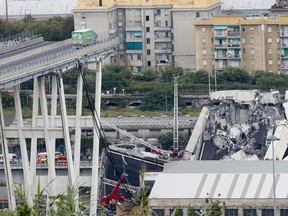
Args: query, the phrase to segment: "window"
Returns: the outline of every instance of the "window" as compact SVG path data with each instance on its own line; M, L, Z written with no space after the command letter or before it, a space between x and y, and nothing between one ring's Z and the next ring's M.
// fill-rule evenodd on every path
M147 38L146 41L147 44L150 44L150 38Z
M242 43L245 44L246 42L246 38L242 38Z
M119 38L123 38L123 32L119 32Z
M250 62L251 65L254 65L255 64L255 60L253 59L251 59Z
M81 13L81 19L85 19L86 18L86 14L85 13Z
M214 42L214 38L211 38L211 44L215 43Z
M141 60L142 58L141 54L137 54L137 60Z
M146 32L150 32L150 27L146 27Z
M165 26L168 26L168 21L165 21Z
M243 209L243 216L257 216L256 211L256 209Z
M206 38L202 38L202 43L206 43Z
M131 54L130 57L131 60L133 60L133 54Z
M179 209L179 214L177 215L182 216L183 216L183 209ZM170 215L175 215L173 214L175 209L170 209Z
M206 28L204 27L202 27L202 32L206 32Z
M272 38L269 37L268 39L268 43L272 43Z
M151 66L151 61L147 61L147 66Z
M242 61L244 66L245 64L246 66L246 60L245 59Z
M146 16L146 21L149 21L149 16Z
M120 60L123 60L124 59L124 55L122 54L119 55Z
M225 216L238 216L238 209L225 209Z
M200 12L196 12L196 18L199 18L200 16Z
M254 37L251 37L250 39L250 43L254 43Z
M203 60L202 64L205 65L207 65L207 61L205 60Z
M271 65L273 65L273 60L269 59L271 60L268 60L268 64Z
M159 16L161 15L161 10L159 9L156 10L156 15Z
M137 72L140 73L142 72L142 67L140 66L137 67Z
M277 64L280 65L281 63L280 59L279 61L278 59Z
M262 216L273 216L274 214L274 210L272 209L262 209Z
M134 23L135 27L140 27L141 25L141 21L135 21Z
M165 214L164 209L152 209L153 213L154 214L158 216L165 216Z
M254 55L252 54L255 54L255 49L253 48L251 48L250 53L250 54Z
M246 31L244 26L242 29L242 32L245 32Z
M280 216L288 216L288 209L280 209Z
M122 27L123 26L123 22L121 21L118 22L118 27Z
M202 49L202 55L206 55L206 49Z
M161 21L159 19L156 23L156 26L159 27L161 26Z
M280 54L280 49L278 47L276 50L277 54Z
M123 11L121 10L118 11L118 16L123 16Z
M276 40L278 44L280 42L280 38L278 38Z
M131 16L132 14L132 9L129 9L128 11L128 15Z
M147 55L151 55L151 50L149 49L147 49Z
M254 27L250 27L250 32L254 32Z
M141 10L139 9L135 9L135 16L140 16L141 14Z
M267 30L268 32L272 32L272 27L270 26L268 26Z
M268 48L268 54L272 54L272 48Z
M247 53L246 52L246 48L243 48L242 51L243 54Z

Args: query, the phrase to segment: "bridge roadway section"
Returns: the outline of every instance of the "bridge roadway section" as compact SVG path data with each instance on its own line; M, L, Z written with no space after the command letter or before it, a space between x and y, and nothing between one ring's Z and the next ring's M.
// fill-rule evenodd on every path
M106 56L117 51L117 49L119 42L119 38L115 37L108 37L110 38L103 39L95 44L81 48L77 49L73 47L70 40L65 41L57 43L57 48L53 44L46 47L42 47L37 49L33 52L33 51L23 53L16 57L10 57L8 61L0 58L0 89L14 86L31 79L51 73L56 72L64 72L70 69L77 68L79 63L79 60L84 63L91 62L96 60L101 57ZM53 49L49 49L50 46Z

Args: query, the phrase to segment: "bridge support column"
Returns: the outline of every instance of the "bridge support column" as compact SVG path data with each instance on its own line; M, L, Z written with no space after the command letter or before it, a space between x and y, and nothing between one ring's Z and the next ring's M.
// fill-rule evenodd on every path
M99 153L99 136L98 136L100 132L96 127L94 127L93 134L93 146L92 173L91 183L90 212L90 216L95 215L97 215L98 195L98 183ZM95 105L96 117L98 114L98 118L96 118L97 124L98 125L100 125L100 117L101 97L102 77L102 67L101 62L102 58L97 64L96 69L96 79L95 100Z
M7 140L4 136L4 133L3 128L5 127L5 123L3 110L1 93L0 91L0 144L2 148L2 152L4 161L4 167L6 184L8 197L8 201L9 209L14 210L15 210L16 206L15 196L14 192L12 175L9 157L9 153L8 149Z
M30 190L30 175L28 158L26 142L22 129L23 127L23 120L21 104L20 95L19 85L17 85L13 87L14 89L14 100L16 113L17 123L18 133L20 146L22 161L23 171L24 185L25 193L27 197L27 199L28 205L32 206L32 200Z
M30 162L30 167L31 183L33 187L31 189L31 193L33 197L36 193L35 185L37 184L36 173L36 166L37 148L37 138L32 137L31 139L31 143ZM36 78L34 78L33 91L33 99L32 118L32 126L33 128L36 127L36 117L38 116L39 98L39 92L38 79Z
M79 178L80 168L80 160L81 142L81 133L80 122L80 118L82 114L82 105L83 87L83 80L80 73L78 73L77 86L77 93L76 106L75 133L74 153L74 160L75 176L77 180Z
M73 163L72 154L70 137L69 132L67 115L64 90L63 78L61 73L60 72L58 79L58 88L60 101L61 113L62 123L64 136L66 152L68 166L69 184L67 185L74 186L75 186L76 181L75 180L75 175Z
M50 195L54 196L56 193L55 184L53 180L56 178L55 163L55 148L53 143L51 142L48 130L49 126L48 110L47 106L47 102L45 90L45 77L40 77L38 80L40 96L40 100L41 110L43 122L43 128L44 132L45 144L47 153L48 165L48 182L50 190L49 191Z

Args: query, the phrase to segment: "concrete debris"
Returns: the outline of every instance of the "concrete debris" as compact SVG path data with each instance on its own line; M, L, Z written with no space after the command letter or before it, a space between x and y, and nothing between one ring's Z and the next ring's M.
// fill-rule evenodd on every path
M272 150L271 144L273 139L275 146L275 154L277 159L281 160L288 156L286 152L288 141L288 125L286 117L288 112L287 110L288 106L281 97L279 91L273 90L270 92L262 93L257 90L221 91L211 93L211 101L213 105L207 109L210 111L208 112L206 107L202 117L200 113L198 121L201 121L201 125L205 124L202 131L197 130L197 137L193 137L193 132L190 140L194 140L193 146L187 145L186 151L193 153L198 160L259 160L272 159Z

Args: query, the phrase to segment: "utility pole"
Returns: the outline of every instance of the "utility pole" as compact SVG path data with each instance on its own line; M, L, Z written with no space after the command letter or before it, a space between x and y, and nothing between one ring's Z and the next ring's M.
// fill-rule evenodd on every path
M6 20L8 23L8 0L5 0L6 6Z
M174 110L173 127L173 144L174 150L179 150L178 135L178 103L178 80L179 76L177 75L175 75L174 78Z

